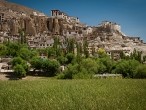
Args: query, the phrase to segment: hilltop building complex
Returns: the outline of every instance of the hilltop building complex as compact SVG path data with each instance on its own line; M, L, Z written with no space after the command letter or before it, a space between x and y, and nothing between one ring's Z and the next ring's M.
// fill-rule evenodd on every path
M2 43L9 40L11 41L18 42L20 39L20 31L24 31L28 45L32 48L43 48L52 47L54 43L54 36L58 36L59 39L63 46L64 43L63 43L66 38L70 39L72 38L76 40L76 42L81 43L83 46L83 42L86 38L88 45L88 51L92 57L92 53L93 49L96 53L97 52L99 48L103 48L109 56L113 57L114 59L118 59L121 52L128 56L132 53L135 48L138 51L142 51L145 56L146 54L146 44L139 38L141 37L134 37L128 36L121 32L121 27L119 24L108 21L104 21L100 24L97 26L92 27L80 22L79 18L77 17L70 16L67 14L59 10L51 10L51 17L47 16L43 13L34 10L28 9L25 7L17 9L13 9L8 6L6 7L0 7L0 43Z

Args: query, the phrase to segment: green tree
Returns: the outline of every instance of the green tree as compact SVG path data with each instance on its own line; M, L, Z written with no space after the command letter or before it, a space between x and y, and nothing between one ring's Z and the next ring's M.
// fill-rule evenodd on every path
M137 66L136 71L134 75L134 78L146 78L146 65L140 64L142 65Z
M12 64L13 67L17 65L18 64L23 64L24 62L24 60L20 57L15 57L14 59L13 57Z
M120 53L120 58L122 59L126 59L126 57L123 51L121 52Z
M82 56L83 51L82 50L82 44L77 42L76 44L77 50L77 56Z
M75 39L74 38L71 38L67 39L67 52L70 53L74 53L74 51Z
M47 48L47 50L48 58L53 57L57 56L56 55L55 49L51 47L49 48Z
M85 57L88 58L89 56L88 47L88 43L86 38L84 38L83 43L83 49Z
M121 74L125 77L128 77L133 78L136 71L137 66L141 64L136 60L132 59L134 60L122 60L118 63L117 64L115 70L116 73Z
M17 43L13 42L15 43L10 42L8 43L6 43L7 49L7 56L17 57L18 55L19 50L20 52L21 45Z
M51 76L55 76L57 73L60 66L59 62L56 60L52 60L44 59L43 62L42 66L42 70L47 74L45 75Z
M66 55L67 61L66 63L68 64L72 63L75 59L75 57L73 53L69 53Z
M107 69L106 66L105 66L100 58L97 58L96 60L98 67L99 65L97 72L98 74L102 74L106 72Z
M97 53L99 58L103 58L107 57L107 55L104 49L103 48L99 48Z
M94 59L88 58L87 59L83 59L80 65L82 69L83 68L87 70L85 71L89 74L97 74L98 72L99 65L97 63Z
M37 49L37 50L39 54L40 55L44 54L45 55L49 54L48 53L46 48L41 48Z
M34 70L35 73L35 70L41 70L42 68L43 59L38 57L33 57L35 58L32 58L30 62L31 66Z
M16 65L22 65L22 67L26 70L24 71L29 72L29 67L26 61L24 60L20 57L15 57L14 59L13 57L12 64L13 69Z
M25 60L28 61L31 59L32 56L33 58L32 53L28 48L21 48L18 54L19 54L20 57Z
M62 56L58 56L57 59L61 65L65 65L68 60L66 57Z
M104 73L111 73L114 65L114 61L107 56L103 58L99 58L100 62L100 64L98 65L103 66L104 64Z
M144 56L143 57L143 62L145 62L146 60L146 55Z
M60 56L62 52L61 51L61 44L58 36L55 36L54 39L54 45L53 46L55 53L56 56Z
M137 51L135 48L132 54L131 52L130 58L131 56L131 59L134 59L140 62L142 62L142 57L141 59L142 51Z
M76 63L75 65L69 64L65 70L64 70L62 74L59 74L58 78L59 76L59 78L64 79L73 79L75 77L73 76L79 73L78 67L79 69L79 64ZM61 76L62 77L60 77L60 76Z
M7 46L3 45L5 44L0 44L0 55L1 57L5 57L7 55L8 51L7 50Z
M37 50L33 49L29 50L31 51L31 56L30 54L31 58L30 56L31 60L33 57L38 57L39 56L39 52L38 54Z
M14 66L14 71L15 75L19 78L25 77L26 76L26 72L22 65L18 64Z
M20 43L23 44L27 42L26 37L25 30L24 29L20 29L19 32L20 39Z
M96 51L95 53L95 47L96 46L92 45L92 56L95 56Z

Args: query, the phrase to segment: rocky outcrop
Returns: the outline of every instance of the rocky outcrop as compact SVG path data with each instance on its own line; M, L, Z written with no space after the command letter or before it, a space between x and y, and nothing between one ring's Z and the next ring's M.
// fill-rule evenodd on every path
M26 34L30 35L34 35L32 36L36 35L36 31L35 26L33 20L34 22L34 20L30 18L26 18L24 19L25 23L25 30Z
M101 40L102 41L106 41L104 42L111 41L109 42L115 41L119 41L123 40L124 35L122 33L120 29L120 26L114 23L110 22L106 22L101 25L95 28L94 29L92 35L93 35L100 38Z
M35 16L33 20L34 20L35 30L36 28L36 33L39 33L48 32L47 21L48 18L44 17Z
M48 18L47 25L49 32L53 32L53 18Z
M50 32L53 34L57 34L62 35L63 34L63 30L65 30L67 28L64 23L64 20L63 19L53 18L48 18L48 23L47 21L49 33Z
M29 8L16 4L8 2L4 0L0 0L0 24L0 31L3 31L9 33L11 35L19 35L19 30L25 30L26 34L29 35L33 35L33 36L39 33L43 33L44 31L48 31L47 22L47 16L45 16L39 12L35 10ZM35 15L34 16L34 11L37 14ZM1 15L5 15L3 16L1 16Z
M34 36L38 34L45 33L49 33L52 35L56 34L59 35L63 35L63 32L72 32L77 30L78 31L82 29L77 29L79 28L75 26L76 24L68 22L68 21L62 18L53 18L46 16L39 12L28 8L23 6L12 3L6 2L8 1L0 0L0 17L2 12L2 14L4 14L3 20L0 19L0 31L4 31L8 33L13 36L18 35L19 35L19 30L24 30L26 35Z
M19 31L19 25L18 20L14 19L12 19L11 22L11 24L9 24L11 28L10 33L12 35L18 35Z

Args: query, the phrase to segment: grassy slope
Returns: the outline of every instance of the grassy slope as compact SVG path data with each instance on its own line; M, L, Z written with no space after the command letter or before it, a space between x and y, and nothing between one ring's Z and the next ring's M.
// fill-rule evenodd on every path
M65 80L38 79L40 80L26 81L28 80L22 81L0 81L0 110L55 110L108 110L118 110L116 109L124 110L128 109L135 110L146 110L146 80L133 80L129 79L113 80Z

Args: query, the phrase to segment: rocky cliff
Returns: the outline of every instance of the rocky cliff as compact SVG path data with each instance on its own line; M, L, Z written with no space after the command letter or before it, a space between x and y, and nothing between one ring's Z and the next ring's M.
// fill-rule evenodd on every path
M7 32L11 35L18 35L20 30L24 29L26 33L26 34L31 35L36 35L37 33L41 33L45 31L48 31L47 22L48 17L37 11L23 6L12 3L2 0L0 0L0 31ZM35 13L37 14L34 14Z
M2 32L6 32L10 34L8 35L16 36L14 35L19 35L19 30L21 30L23 29L27 35L33 36L40 33L47 32L53 34L57 34L61 35L63 34L63 30L69 28L69 27L65 20L56 18L52 18L45 15L39 12L28 8L23 6L12 3L6 2L8 1L0 0L0 31ZM3 20L2 18L3 16Z

